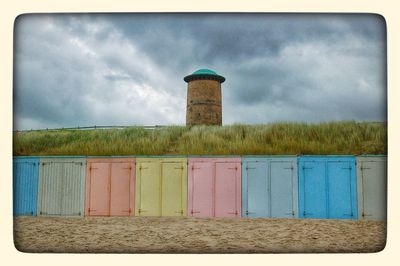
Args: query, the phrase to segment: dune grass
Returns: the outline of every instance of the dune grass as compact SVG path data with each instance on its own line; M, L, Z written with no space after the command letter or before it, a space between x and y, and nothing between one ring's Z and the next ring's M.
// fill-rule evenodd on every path
M328 122L318 124L296 123L277 123L260 125L202 126L187 127L183 126L173 126L148 130L141 128L113 129L81 130L37 131L18 132L14 133L13 152L15 156L30 155L77 155L100 156L137 155L257 155L266 154L271 155L294 154L387 154L387 128L386 123L367 122Z

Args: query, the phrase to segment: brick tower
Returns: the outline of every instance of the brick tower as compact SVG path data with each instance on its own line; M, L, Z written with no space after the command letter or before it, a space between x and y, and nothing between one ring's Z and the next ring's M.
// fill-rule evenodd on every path
M184 81L188 83L187 102L186 125L222 125L222 115L221 92L221 84L225 81L224 77L209 69L200 69L188 76L184 77Z

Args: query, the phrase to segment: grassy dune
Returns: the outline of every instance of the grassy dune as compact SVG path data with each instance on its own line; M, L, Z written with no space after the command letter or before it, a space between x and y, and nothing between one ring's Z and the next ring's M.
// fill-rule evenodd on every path
M121 155L229 155L267 154L271 155L288 154L387 154L387 123L363 122L330 122L317 124L295 123L278 123L259 125L203 126L186 127L182 126L173 126L149 130L141 128L115 129L103 129L82 131L76 130L44 131L18 132L14 133L13 147L15 156L28 155L90 155L94 156Z

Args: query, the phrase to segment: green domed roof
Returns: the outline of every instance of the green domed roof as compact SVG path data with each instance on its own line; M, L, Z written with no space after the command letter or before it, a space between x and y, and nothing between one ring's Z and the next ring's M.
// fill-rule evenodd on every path
M215 71L208 69L200 69L183 78L186 83L194 80L202 79L215 80L221 83L223 83L225 80L226 79L222 76L218 75Z
M207 74L216 75L218 74L214 71L209 69L200 69L192 73L192 75L201 74Z

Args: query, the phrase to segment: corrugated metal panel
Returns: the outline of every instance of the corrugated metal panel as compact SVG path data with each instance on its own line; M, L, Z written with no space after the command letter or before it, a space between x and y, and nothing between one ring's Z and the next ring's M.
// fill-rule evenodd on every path
M378 156L374 157L370 156L364 156L360 157L357 157L357 177L358 199L358 204L359 218L363 220L367 220L386 221L387 211L387 157Z
M85 159L81 158L40 158L39 177L38 202L38 215L43 215L80 216L84 214L85 177Z
M47 161L45 162L40 162L39 173L38 203L38 215L61 215L61 207L62 201L61 196L63 186L62 181L62 176L63 172L62 167L62 163L52 163Z
M242 212L244 217L274 217L291 218L298 217L298 197L297 158L293 156L286 156L282 157L274 156L247 156L242 159Z
M138 216L182 216L186 215L187 203L187 158L171 157L153 157L151 158L137 158L136 173L137 178L136 189L136 210L135 214Z
M299 177L299 216L302 218L321 218L344 219L357 219L357 207L355 163L355 156L303 156L299 158L299 167L298 171Z
M189 189L188 212L190 216L205 217L240 217L241 213L241 159L236 157L227 158L221 157L201 157L197 158L189 158L189 172L188 179Z
M95 158L87 159L86 176L86 192L85 211L86 215L95 216L134 216L134 210L135 178L135 158Z
M13 159L13 214L17 216L18 215L36 215L37 213L38 174L38 169L39 159L34 157L30 158L25 157L21 158L15 157Z

